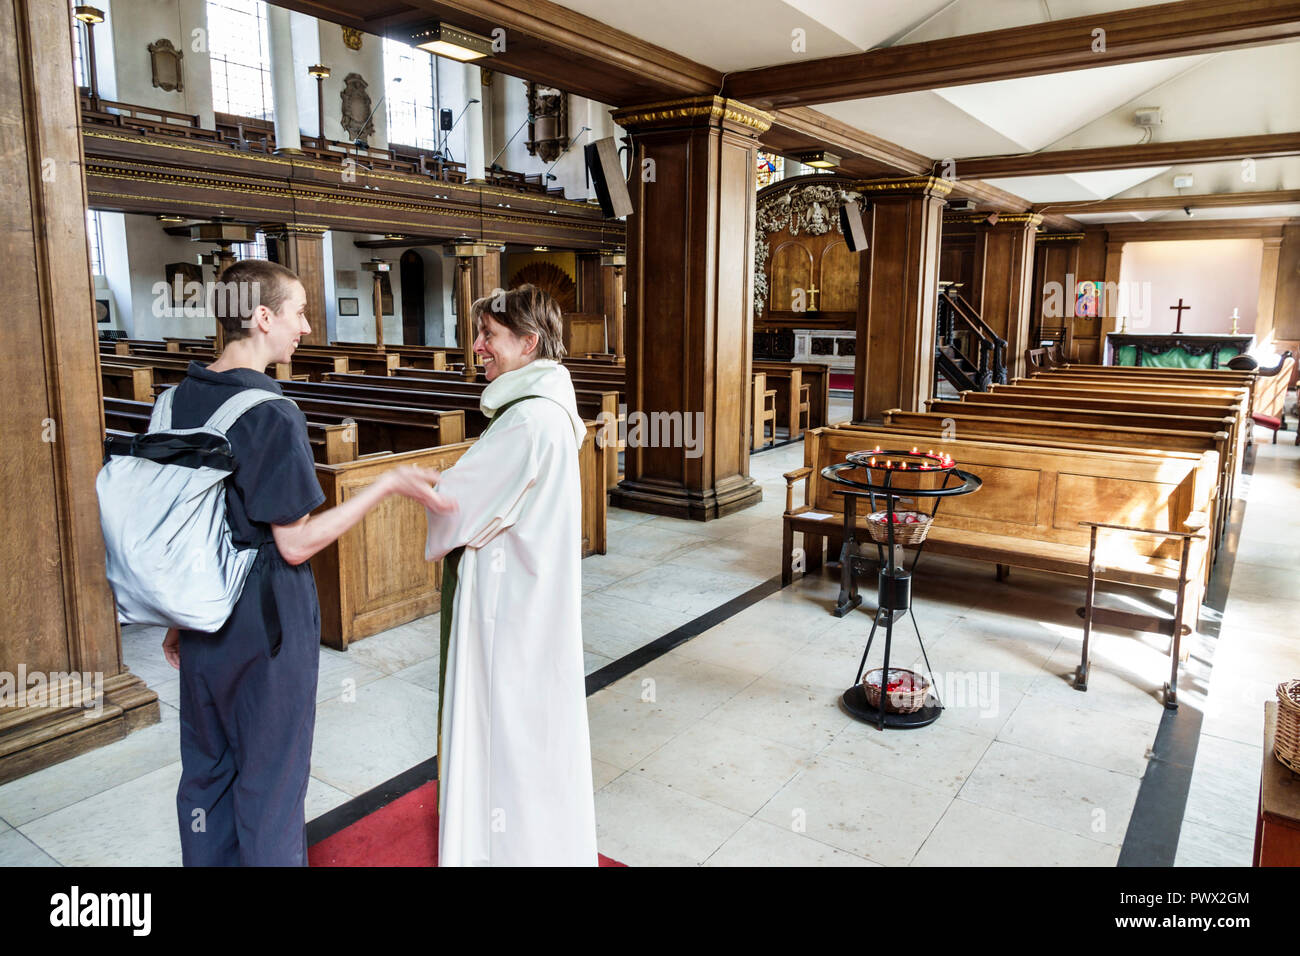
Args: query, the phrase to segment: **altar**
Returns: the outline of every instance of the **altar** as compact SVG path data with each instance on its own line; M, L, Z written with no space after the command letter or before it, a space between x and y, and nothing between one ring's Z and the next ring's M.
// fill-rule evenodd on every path
M1223 368L1231 358L1248 352L1254 347L1255 339L1254 334L1232 333L1147 333L1113 332L1106 335L1106 352L1104 364L1114 365L1176 368Z

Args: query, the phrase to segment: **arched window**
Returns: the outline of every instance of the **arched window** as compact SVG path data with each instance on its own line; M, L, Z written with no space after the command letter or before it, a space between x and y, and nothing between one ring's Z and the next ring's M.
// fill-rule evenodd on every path
M214 111L270 121L274 113L269 58L269 43L265 4L259 0L207 0L208 43L212 77Z

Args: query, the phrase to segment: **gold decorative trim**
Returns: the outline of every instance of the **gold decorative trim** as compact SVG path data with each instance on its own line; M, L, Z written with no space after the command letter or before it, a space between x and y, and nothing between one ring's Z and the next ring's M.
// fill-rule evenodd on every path
M88 196L111 200L123 200L135 203L141 202L158 203L187 209L195 207L211 208L219 211L240 210L257 214L247 217L254 221L277 221L285 213L282 209L170 197L88 190ZM385 226L400 226L411 229L412 219L397 220L377 218L373 216L349 216L321 211L309 214L316 219L337 220L363 224L379 224ZM534 221L485 213L482 218L486 222L500 222L535 226L539 224ZM476 221L480 216L475 212L438 208L433 214ZM601 242L608 244L606 229L574 224L565 228L571 232L599 233L602 237ZM494 229L494 233L536 240L537 232L519 232ZM378 229L359 228L349 231L372 232L386 231ZM390 203L379 204L395 208L409 208ZM345 205L363 205L358 203L341 202Z
M134 137L103 132L83 126L82 132L84 138L95 138L187 152L196 152L203 155L308 169L337 174L341 166L310 160L291 160L260 153L249 153L153 138ZM484 194L513 197L541 204L572 206L590 210L590 205L586 201L555 197L544 197L493 186L474 186L430 179L413 173L401 175L363 170L359 170L356 175L375 180L409 184L415 182L432 184L440 188L463 191L477 199L480 188ZM130 163L129 160L113 157L95 156L98 162ZM238 175L222 171L221 175Z
M985 221L994 213L991 209L986 211L962 211L943 215L943 221L947 224L978 224ZM1042 221L1043 216L1033 213L1004 213L998 212L995 225L1006 223L1038 226Z
M940 177L926 176L918 176L895 179L856 181L853 188L860 191L872 193L923 194L939 198L947 197L955 184L951 181Z
M614 111L612 115L615 123L621 126L630 128L671 124L675 121L707 116L711 122L730 121L749 127L759 133L766 132L775 120L774 114L763 111L736 100L713 96L701 96L644 105Z
M1046 242L1059 241L1064 242L1075 241L1079 241L1085 238L1085 234L1080 232L1078 233L1054 233L1056 234L1041 233L1036 236L1036 242Z

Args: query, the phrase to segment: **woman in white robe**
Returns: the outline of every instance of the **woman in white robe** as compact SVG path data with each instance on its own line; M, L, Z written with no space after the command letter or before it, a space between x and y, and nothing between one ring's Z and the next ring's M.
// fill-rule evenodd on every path
M568 370L561 364L560 313L552 297L530 285L474 304L478 333L474 346L489 381L480 401L490 425L474 446L441 476L436 490L459 505L454 515L429 514L426 559L444 558L444 659L441 675L439 749L439 865L597 865L597 856L581 623L581 495L577 453L585 435Z

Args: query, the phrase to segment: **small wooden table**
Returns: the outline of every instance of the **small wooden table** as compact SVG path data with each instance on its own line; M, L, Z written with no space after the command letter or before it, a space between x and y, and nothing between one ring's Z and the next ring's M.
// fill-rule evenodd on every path
M1278 702L1270 701L1265 704L1264 747L1253 861L1253 866L1300 866L1300 777L1277 760L1273 752Z

